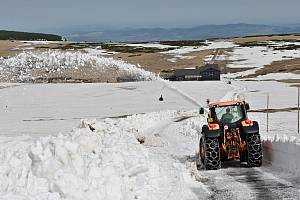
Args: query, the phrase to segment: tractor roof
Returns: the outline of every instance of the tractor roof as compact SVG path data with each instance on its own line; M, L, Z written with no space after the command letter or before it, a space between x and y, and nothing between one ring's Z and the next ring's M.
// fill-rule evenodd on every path
M221 106L219 107L226 106L230 106L238 104L244 104L244 102L242 101L227 101L223 102L217 102L209 104L210 109L212 107Z

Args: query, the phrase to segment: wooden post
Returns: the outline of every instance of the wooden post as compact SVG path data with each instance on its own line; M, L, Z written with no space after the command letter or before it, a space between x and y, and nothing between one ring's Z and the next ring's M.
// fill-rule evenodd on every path
M269 93L267 93L267 133L269 130Z
M300 104L299 92L300 88L298 86L298 134L299 132L299 102Z

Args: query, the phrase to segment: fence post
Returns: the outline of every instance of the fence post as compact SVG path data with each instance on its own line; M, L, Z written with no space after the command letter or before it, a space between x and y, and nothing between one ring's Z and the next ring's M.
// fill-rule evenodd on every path
M300 89L298 85L298 134L299 132L299 105L300 101L299 98L300 100L299 95L299 89Z
M267 133L269 130L269 93L267 93Z

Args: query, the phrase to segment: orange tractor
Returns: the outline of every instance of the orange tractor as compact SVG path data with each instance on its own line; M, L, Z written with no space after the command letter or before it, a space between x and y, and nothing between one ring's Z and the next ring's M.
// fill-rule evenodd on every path
M210 170L219 169L221 166L221 161L234 160L240 160L240 162L245 163L250 167L258 167L262 165L262 146L259 133L259 127L257 122L249 120L247 116L247 112L249 109L249 104L244 101L228 101L209 104L209 112L207 120L208 124L202 126L202 136L200 140L199 151L199 159L197 163L197 168L202 163L206 169ZM204 108L200 108L200 114L204 114Z

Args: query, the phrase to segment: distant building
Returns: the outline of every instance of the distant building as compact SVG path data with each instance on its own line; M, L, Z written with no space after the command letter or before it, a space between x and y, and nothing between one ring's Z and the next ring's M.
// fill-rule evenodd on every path
M164 77L162 78L168 79L172 81L196 81L215 80L220 80L220 70L218 65L216 64L207 64L201 67L197 67L193 69L175 69L173 73L168 75L164 75Z
M200 68L201 70L201 76L202 76L201 80L220 80L220 70L218 64L207 64Z
M174 74L172 78L174 79L172 80L179 81L188 81L199 80L197 81L201 80L202 76L201 75L201 70L197 68L195 69L175 69Z

